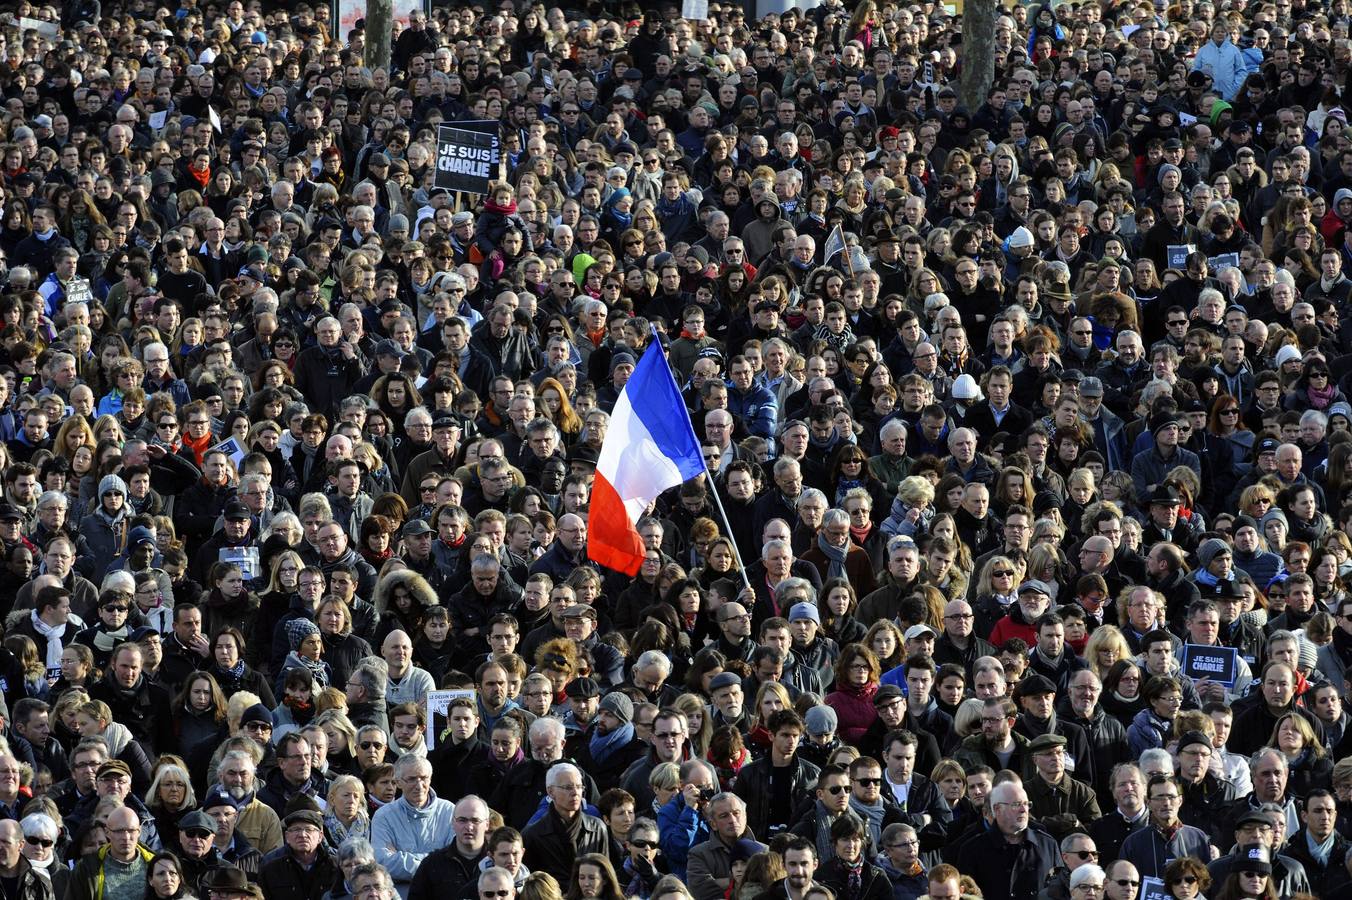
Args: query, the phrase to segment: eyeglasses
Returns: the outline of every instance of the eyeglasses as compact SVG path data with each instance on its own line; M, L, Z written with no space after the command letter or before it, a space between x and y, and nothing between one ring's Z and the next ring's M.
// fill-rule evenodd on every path
M849 789L849 785L833 785L823 788L832 795L837 796L846 793Z
M365 741L360 743L360 749L364 750L385 749L386 745L384 743L376 741Z
M122 605L106 605L101 608L105 611L117 613L126 613L128 610L128 606Z
M654 842L640 839L632 839L628 842L634 847L645 850L653 849L657 848L658 844Z
M1097 850L1079 850L1077 851L1070 851L1069 854L1077 857L1082 860L1092 859L1096 859L1100 856Z
M872 786L879 786L883 783L881 778L858 778L854 781L860 785L865 787Z
M1015 574L1013 570L1001 570L993 572L993 577L1000 578L1011 577Z
M1170 884L1178 884L1180 883L1190 885L1197 883L1198 880L1196 876L1188 874L1190 875L1182 875L1171 880Z
M55 842L53 840L32 836L25 836L25 842L30 845L45 848L53 847Z

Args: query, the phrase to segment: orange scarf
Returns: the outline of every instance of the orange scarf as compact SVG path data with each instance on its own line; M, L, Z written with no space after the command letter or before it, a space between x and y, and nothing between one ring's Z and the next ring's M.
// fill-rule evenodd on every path
M200 467L203 463L204 454L212 447L213 437L209 431L204 437L198 440L194 440L185 432L182 436L182 444L192 450L196 464Z

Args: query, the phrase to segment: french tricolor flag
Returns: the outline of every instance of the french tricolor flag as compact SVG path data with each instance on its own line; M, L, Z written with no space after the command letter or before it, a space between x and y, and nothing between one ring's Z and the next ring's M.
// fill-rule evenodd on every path
M636 529L637 521L660 494L706 471L686 406L655 336L626 384L616 404L598 460L588 516L588 557L611 569L631 575L638 573L645 551Z

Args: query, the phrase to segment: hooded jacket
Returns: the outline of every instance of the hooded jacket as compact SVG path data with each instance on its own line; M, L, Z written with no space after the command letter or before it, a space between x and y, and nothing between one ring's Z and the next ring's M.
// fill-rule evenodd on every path
M98 497L94 500L94 509L80 521L80 531L93 558L93 572L105 573L113 560L125 551L130 526L128 521L127 504L129 493L126 483L117 474L108 474L99 481ZM124 500L123 505L115 515L110 515L102 505L103 494L114 491L120 493Z

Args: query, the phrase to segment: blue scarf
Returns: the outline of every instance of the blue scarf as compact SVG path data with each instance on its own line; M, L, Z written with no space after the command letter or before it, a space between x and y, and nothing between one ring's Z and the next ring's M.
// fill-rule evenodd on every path
M589 750L593 760L599 764L604 764L609 757L628 744L634 739L635 730L631 723L627 723L607 734L603 735L599 729L592 733L589 743Z

